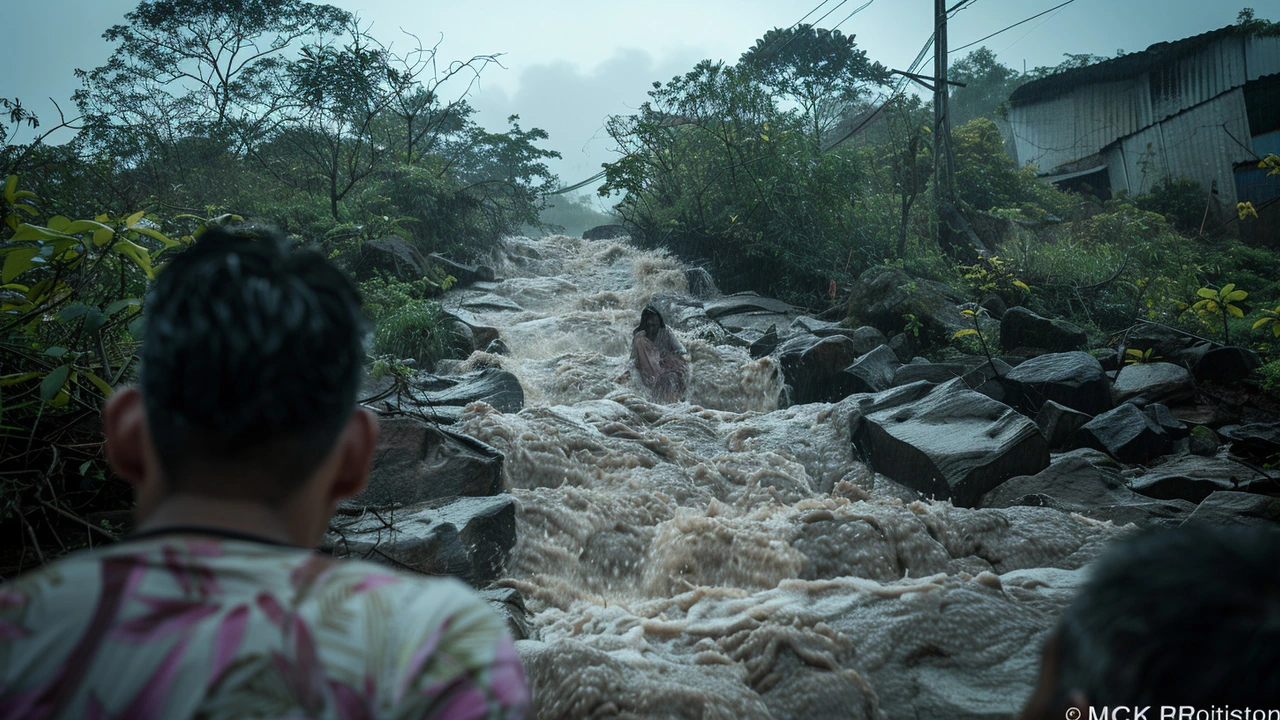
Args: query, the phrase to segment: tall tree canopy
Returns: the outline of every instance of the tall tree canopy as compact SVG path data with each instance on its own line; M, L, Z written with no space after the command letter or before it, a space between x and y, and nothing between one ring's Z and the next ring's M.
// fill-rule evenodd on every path
M857 48L854 35L844 35L838 30L828 30L802 24L792 28L773 28L740 57L740 67L751 74L776 97L793 102L797 105L815 142L843 116L848 108L866 93L868 83L884 82L888 72L881 64L867 60L866 52Z

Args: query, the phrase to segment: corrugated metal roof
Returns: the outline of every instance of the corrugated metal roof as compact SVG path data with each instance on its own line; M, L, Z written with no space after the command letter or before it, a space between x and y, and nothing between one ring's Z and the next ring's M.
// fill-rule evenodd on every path
M1245 39L1246 69L1246 77L1248 81L1253 81L1265 76L1280 73L1280 37L1258 37L1250 36Z
M1011 107L1048 100L1089 84L1119 81L1158 72L1178 64L1180 60L1197 54L1220 39L1236 37L1253 37L1250 31L1236 24L1177 41L1157 43L1140 52L1132 53L1097 64L1065 71L1022 85L1013 92L1009 100ZM1214 83L1210 78L1201 78L1200 83Z

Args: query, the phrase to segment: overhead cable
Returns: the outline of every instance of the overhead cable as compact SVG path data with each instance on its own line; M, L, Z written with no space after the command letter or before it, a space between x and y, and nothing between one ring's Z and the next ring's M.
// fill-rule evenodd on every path
M968 48L983 42L995 36L1059 9L1074 2L1076 0L1067 0L1054 7L1015 23L968 44L948 50L949 54Z

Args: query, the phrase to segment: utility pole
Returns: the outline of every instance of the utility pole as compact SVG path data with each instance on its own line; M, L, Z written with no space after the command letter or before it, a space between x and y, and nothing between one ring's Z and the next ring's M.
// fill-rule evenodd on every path
M935 20L934 105L934 208L940 208L944 202L948 203L953 200L954 176L952 157L951 131L948 104L948 81L947 0L935 0Z

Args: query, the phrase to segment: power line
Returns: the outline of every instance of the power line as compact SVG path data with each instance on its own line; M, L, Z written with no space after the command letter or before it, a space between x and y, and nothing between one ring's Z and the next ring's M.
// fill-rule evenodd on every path
M879 115L889 103L902 94L902 93L910 79L904 75L890 94L879 106L848 132L838 140L826 146L821 152L828 152L854 136ZM906 72L915 73L923 63L926 55L935 42L936 36L936 31L926 42Z
M832 31L837 29L855 15L870 6L876 0L868 0L865 4L861 5L833 27Z
M971 43L949 50L949 54L971 47L1002 33L1059 9L1074 2L1076 0L1066 0L1066 1L1054 7L1006 27Z

